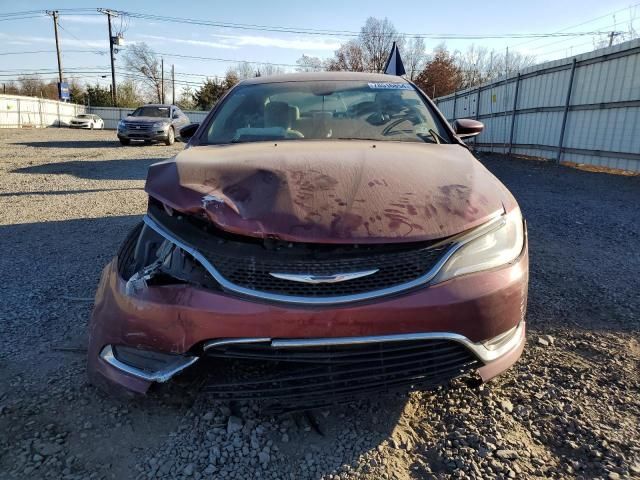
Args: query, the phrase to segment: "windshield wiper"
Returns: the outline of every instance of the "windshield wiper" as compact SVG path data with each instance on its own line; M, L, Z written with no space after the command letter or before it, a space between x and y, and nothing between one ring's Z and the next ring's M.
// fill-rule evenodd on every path
M447 143L445 139L438 134L435 130L431 129L429 129L429 132L434 139L437 144L446 143Z

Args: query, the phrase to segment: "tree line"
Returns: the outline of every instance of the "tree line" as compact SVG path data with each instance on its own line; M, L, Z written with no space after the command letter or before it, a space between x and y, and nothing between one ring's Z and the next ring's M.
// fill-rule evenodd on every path
M507 74L511 74L534 64L536 57L515 52L500 52L480 46L472 45L464 52L458 50L450 51L444 43L437 45L429 52L422 37L407 38L398 32L394 25L386 18L380 19L369 17L361 28L357 37L344 43L334 52L334 56L326 59L304 55L297 60L298 71L310 72L317 71L348 71L381 73L394 42L398 45L405 68L407 77L432 97L446 95L460 89L469 88Z
M398 45L406 70L406 76L431 97L446 95L458 90L475 86L506 74L510 74L535 63L535 57L514 52L500 52L472 44L466 51L449 50L443 42L428 52L423 38L417 37L405 38L387 18L381 19L369 17L356 37L341 44L331 57L323 59L313 56L303 55L296 61L298 72L333 71L382 72L394 41ZM171 82L167 71L163 75L161 58L144 43L135 43L128 47L124 59L123 69L119 72L126 79L117 84L117 102L120 107L133 108L145 103L162 101L163 93L166 103L171 101ZM284 68L270 64L256 64L241 62L227 70L224 76L207 78L199 85L183 81L177 83L183 87L176 94L176 102L183 110L209 110L230 88L243 79L259 76L286 73ZM77 79L71 78L69 82L71 102L94 106L113 106L110 88L98 84L82 83ZM24 76L4 85L4 92L30 96L58 99L56 81L47 81L38 76Z

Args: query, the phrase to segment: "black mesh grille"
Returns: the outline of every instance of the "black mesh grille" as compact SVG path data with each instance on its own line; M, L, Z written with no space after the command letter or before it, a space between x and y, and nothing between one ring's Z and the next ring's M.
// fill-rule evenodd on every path
M125 122L124 125L126 129L134 132L137 131L143 132L144 131L151 131L153 128L153 123L149 122Z
M452 379L480 365L477 359L461 344L446 340L419 340L413 341L373 343L325 347L274 348L269 343L228 345L207 349L207 356L219 362L204 389L219 399L256 399L285 401L288 409L301 404L307 407L313 405L353 399L354 395L393 390L426 389L446 383Z
M429 249L425 248L409 251L384 254L369 253L362 256L348 259L306 260L294 260L285 258L278 260L236 258L210 251L201 251L224 277L235 284L250 289L272 293L294 296L317 297L351 295L387 288L414 280L428 272L437 262L447 247ZM379 269L376 273L363 277L337 283L311 284L276 278L270 275L271 272L278 273L325 275L341 273L365 271L372 269Z
M198 250L225 279L238 286L257 291L280 295L318 298L351 295L380 290L413 281L429 272L450 248L450 243L438 246L433 242L421 242L373 245L335 245L283 242L238 236L219 231L208 222L186 216L170 216L152 201L149 206L149 214L182 241ZM342 282L313 284L275 278L270 273L318 275L332 275L342 273L359 272L378 269L374 274Z

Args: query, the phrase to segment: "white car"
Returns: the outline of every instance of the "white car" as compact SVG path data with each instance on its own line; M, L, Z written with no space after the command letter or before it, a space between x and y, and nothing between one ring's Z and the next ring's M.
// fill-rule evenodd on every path
M102 119L96 115L90 114L80 114L75 117L71 119L69 127L72 128L98 129L104 129L104 123Z

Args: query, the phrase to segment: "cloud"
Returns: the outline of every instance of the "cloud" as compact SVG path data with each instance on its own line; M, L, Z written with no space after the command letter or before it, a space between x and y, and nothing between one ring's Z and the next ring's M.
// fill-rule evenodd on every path
M106 22L105 15L95 15L62 15L60 18L60 22L63 26L67 22L71 23L92 24L101 24L106 26Z
M247 35L234 35L212 34L213 37L218 38L225 44L232 45L237 47L248 46L268 47L306 51L332 51L338 49L341 44L340 39L336 38L285 38Z
M210 48L231 49L236 49L240 47L226 43L201 40L183 39L172 37L157 36L155 35L139 34L137 37L153 41L148 43L155 43L155 41L160 41L164 43L169 42L180 44L184 44L189 45L206 47Z
M64 47L76 47L101 48L108 48L107 40L83 40L67 37L61 34L61 45L63 55L64 53ZM55 45L55 40L51 37L10 35L0 32L0 38L11 38L10 42L20 42L13 44L27 45L40 44Z

